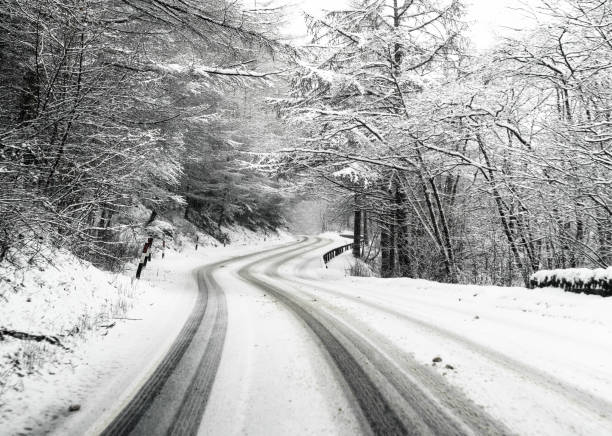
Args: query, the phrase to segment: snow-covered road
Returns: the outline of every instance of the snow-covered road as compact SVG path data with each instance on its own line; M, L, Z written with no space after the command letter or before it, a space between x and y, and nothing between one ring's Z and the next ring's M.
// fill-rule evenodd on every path
M311 298L342 322L358 328L403 369L422 387L443 402L444 395L434 385L441 379L448 381L440 386L445 392L451 384L514 434L557 434L612 435L612 322L610 318L611 301L599 297L570 294L557 290L530 290L519 288L447 285L419 280L344 277L350 256L337 257L329 272L320 268L321 249L283 263L278 274L272 269L266 273L296 294ZM460 414L462 405L456 403L457 396L449 394L448 409ZM428 385L429 376L425 373L436 374L433 385ZM442 356L444 361L433 365L432 358Z
M569 294L554 290L447 285L418 280L345 277L344 270L351 256L345 252L324 269L320 254L343 243L337 237L310 238L198 267L199 294L182 330L158 365L131 393L123 395L125 407L111 407L102 427L99 420L90 430L93 434L106 427L105 434L200 434L204 435L377 434L453 435L457 434L612 435L612 329L610 301L597 297Z
M331 306L318 298L317 294L303 291L296 293L294 276L277 273L280 266L289 261L301 257L303 252L289 256L277 257L273 263L260 261L239 272L242 277L274 295L296 314L317 336L322 349L330 356L341 377L345 395L353 399L359 409L358 414L367 429L377 434L504 434L510 432L442 380L425 371L409 356L383 346L369 328L337 311ZM264 265L265 269L258 274L255 267Z

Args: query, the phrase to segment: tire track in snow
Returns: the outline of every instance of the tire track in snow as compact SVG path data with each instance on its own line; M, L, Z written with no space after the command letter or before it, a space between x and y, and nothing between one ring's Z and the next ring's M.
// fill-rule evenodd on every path
M249 283L267 292L285 305L296 315L306 323L319 339L345 378L352 391L374 434L395 435L409 434L401 421L377 388L354 358L340 342L326 327L299 304L285 295L283 291L269 285L250 275L248 269L260 262L255 262L240 270L238 275Z
M518 376L557 394L569 401L604 418L612 417L612 405L609 401L573 385L567 383L546 372L508 356L503 353L487 347L451 331L414 317L383 304L362 298L358 298L344 293L338 292L318 283L316 289L323 292L396 317L416 326L435 335L451 341L463 347L505 369L514 373ZM391 305L394 303L390 300L380 299ZM305 285L313 287L313 283L301 282Z
M167 380L173 372L189 346L206 313L208 301L208 292L200 289L194 308L175 341L166 355L155 370L128 404L105 429L100 435L105 436L118 436L131 434L162 390Z
M189 348L198 330L204 329L204 335L207 339L207 344L204 352L200 359L196 372L183 396L169 428L165 429L163 425L157 426L153 425L156 434L193 434L197 432L220 359L227 326L227 311L225 295L212 276L214 270L228 263L239 261L274 251L281 250L287 246L281 246L258 252L231 258L201 268L198 274L198 295L193 309L177 337L166 354L150 376L128 403L115 417L100 434L104 436L117 436L133 434L151 434L151 428L140 431L138 425L164 389L167 381L176 370ZM303 247L306 238L295 243L291 243L289 252Z
M247 265L239 271L239 275L248 282L254 284L274 296L292 310L297 316L303 320L319 339L340 371L360 407L368 425L374 434L448 435L477 434L509 434L508 430L458 393L449 388L444 393L451 391L457 397L445 401L446 407L426 392L399 367L390 363L390 357L349 326L306 301L252 275L251 269L266 262L281 258L266 269L266 274L274 275L281 264L301 255L301 252L292 256L274 255ZM448 410L448 404L454 404L459 410L460 419Z
M180 407L173 419L170 427L167 432L168 436L196 435L198 431L214 381L215 376L221 359L221 354L226 335L228 314L225 294L213 275L214 271L230 263L243 260L254 255L248 255L235 258L202 268L198 274L198 284L201 289L207 289L209 297L208 308L214 315L214 321L208 328L209 332L209 339L203 356L197 371L184 396ZM282 252L283 255L312 246L316 242L298 246ZM258 254L277 250L277 249L263 251Z
M180 407L173 419L170 427L167 432L168 435L196 435L198 430L210 393L219 364L227 329L227 304L225 294L211 274L216 269L216 265L200 270L198 274L198 285L200 289L206 289L208 297L206 318L202 323L206 326L208 341L197 371L184 396Z
M299 283L316 289L323 292L393 316L403 320L423 330L455 343L462 347L504 369L515 374L519 377L529 381L533 384L555 393L567 400L586 410L606 419L612 417L612 406L611 402L594 394L562 380L546 372L479 343L454 332L414 317L392 308L394 301L380 296L374 296L381 302L377 302L361 297L357 297L331 289L325 285L325 281L320 278L298 275L301 279ZM297 271L316 260L311 258L298 263ZM434 307L452 311L452 309L433 303ZM429 305L420 300L420 304Z
M298 288L299 293L316 302L316 310L325 313L335 325L340 326L343 334L353 342L359 344L363 354L376 364L376 368L387 381L395 387L402 398L398 402L406 401L405 408L415 404L420 419L429 427L419 434L426 434L432 428L435 434L458 434L448 433L439 425L440 420L446 419L455 421L462 429L460 434L472 434L501 435L512 434L511 430L488 414L482 407L477 405L461 391L453 386L428 367L418 362L409 354L359 320L343 311L339 315L337 306L317 299L318 294ZM295 281L282 277L278 271L282 264L296 257L293 257L271 265L266 271L267 275L275 279L284 281L291 285L296 285Z

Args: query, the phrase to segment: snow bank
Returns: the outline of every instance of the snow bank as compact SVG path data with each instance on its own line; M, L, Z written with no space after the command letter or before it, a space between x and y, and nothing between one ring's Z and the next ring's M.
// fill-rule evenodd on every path
M530 278L530 282L533 287L555 287L562 288L566 291L570 292L592 294L604 296L612 296L612 266L607 268L590 269L584 268L541 270L533 274Z
M1 312L0 323L1 327L43 334L51 334L63 336L76 334L99 321L105 321L109 316L122 314L136 292L136 284L126 275L107 272L98 269L88 262L80 260L66 251L59 251L54 254L53 264L43 268L37 267L26 269L18 269L6 266L0 267L0 293L2 301L0 307Z
M167 249L182 252L189 249L195 248L196 244L199 248L224 246L226 245L241 246L269 241L284 241L291 240L292 236L282 230L272 231L254 231L238 226L222 226L214 236L200 230L190 222L180 217L172 217L169 221L158 218L143 231L139 238L143 244L148 236L154 237L153 250L160 250L164 240ZM146 218L149 214L145 213L141 215L141 220Z
M96 330L106 330L115 318L123 317L140 291L137 284L128 276L99 270L90 263L78 259L66 251L58 250L53 253L53 264L42 267L30 266L26 268L4 265L0 267L0 330L21 332L32 335L41 335L58 338L61 347L49 343L15 339L6 334L0 345L0 397L8 389L21 389L21 378L44 371L54 373L56 367L71 363L71 350L85 340Z

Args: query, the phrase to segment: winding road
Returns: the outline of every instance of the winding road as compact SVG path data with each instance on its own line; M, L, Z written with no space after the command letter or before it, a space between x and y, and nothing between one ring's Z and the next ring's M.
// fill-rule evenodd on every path
M342 299L402 320L407 326L427 329L531 380L586 409L605 417L612 409L609 401L565 384L553 377L453 333L413 318L376 299L369 300L348 295L302 274L309 267L317 268L320 249L331 246L329 239L309 237L290 244L204 266L197 271L199 293L192 312L169 351L147 380L107 425L102 435L285 434L290 431L299 434L449 435L493 435L514 434L511 430L434 371L347 311L341 310L322 295ZM288 274L282 267L295 264L293 274Z
M215 376L220 360L227 327L227 308L224 291L215 280L214 271L232 262L236 262L256 255L246 255L204 266L198 270L197 276L199 292L193 310L172 346L153 373L144 383L136 394L105 429L100 435L108 436L133 434L138 435L168 434L179 435L196 434ZM280 250L277 247L261 253Z

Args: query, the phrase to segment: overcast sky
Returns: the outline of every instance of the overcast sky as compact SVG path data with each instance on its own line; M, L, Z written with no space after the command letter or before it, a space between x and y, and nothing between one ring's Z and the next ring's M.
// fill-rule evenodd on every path
M526 20L524 14L516 10L526 0L464 0L468 10L467 20L471 23L469 35L478 49L490 48L495 42L495 35L507 35L512 32L509 28L523 27ZM287 0L294 5L291 9L297 12L291 19L287 29L294 34L304 34L305 30L300 13L305 11L316 16L326 9L330 10L341 7L346 4L346 0L309 0L305 1L295 0Z

